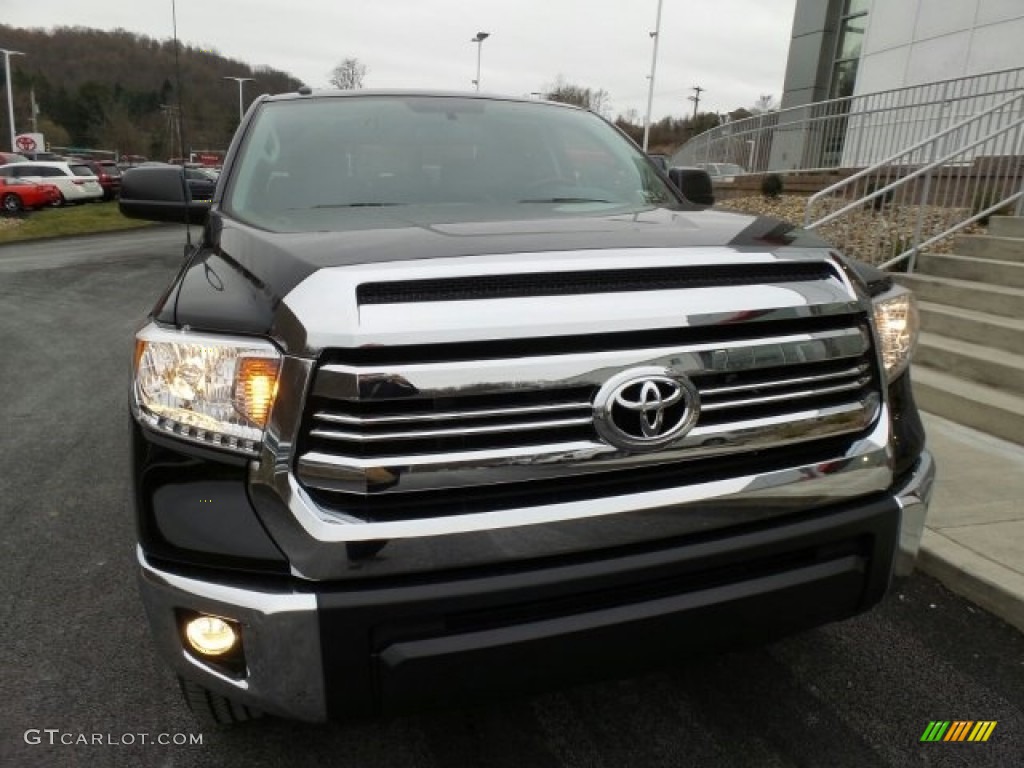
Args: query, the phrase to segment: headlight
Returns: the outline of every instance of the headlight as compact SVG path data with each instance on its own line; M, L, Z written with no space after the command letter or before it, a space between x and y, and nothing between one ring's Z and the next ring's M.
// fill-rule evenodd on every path
M917 342L919 323L916 302L912 293L903 287L897 286L874 299L874 317L884 365L888 382L894 380L909 364Z
M281 361L281 353L269 342L249 338L216 336L182 331L167 331L150 324L137 333L133 385L135 410L140 422L187 440L250 455L257 453L276 394Z

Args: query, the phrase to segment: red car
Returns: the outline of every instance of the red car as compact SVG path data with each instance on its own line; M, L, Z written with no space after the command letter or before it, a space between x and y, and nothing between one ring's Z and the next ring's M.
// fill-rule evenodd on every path
M80 160L81 164L87 165L97 177L104 193L103 200L115 199L119 194L121 183L121 171L113 160Z
M61 195L57 187L51 184L45 184L14 178L0 177L0 209L5 213L15 213L23 210L39 208L56 204L60 201Z

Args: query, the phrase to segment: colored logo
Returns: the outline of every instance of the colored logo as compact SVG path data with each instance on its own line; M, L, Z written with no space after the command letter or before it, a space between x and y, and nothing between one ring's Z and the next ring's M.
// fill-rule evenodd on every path
M953 742L979 742L988 741L998 721L930 721L920 739L921 742L936 742L940 741Z

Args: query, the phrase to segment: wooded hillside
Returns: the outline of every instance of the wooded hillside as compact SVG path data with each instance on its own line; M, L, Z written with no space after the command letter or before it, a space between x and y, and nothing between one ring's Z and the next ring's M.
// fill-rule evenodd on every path
M178 105L173 40L160 41L123 30L109 32L85 28L21 29L0 24L0 46L27 54L11 58L15 124L19 133L31 131L30 91L34 89L38 110L38 127L51 145L98 148L164 159L179 152L171 113ZM256 82L245 83L245 106L258 94L295 90L301 83L284 72L225 58L216 53L180 44L180 56L184 150L226 148L238 122L238 85L223 76L254 77ZM6 107L0 116L0 145L6 151L9 133Z

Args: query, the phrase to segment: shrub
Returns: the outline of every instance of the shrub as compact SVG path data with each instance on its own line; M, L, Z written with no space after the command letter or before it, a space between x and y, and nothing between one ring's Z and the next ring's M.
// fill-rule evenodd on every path
M779 174L772 173L764 176L761 182L761 192L764 197L772 199L778 198L783 191L784 186L782 178Z
M871 201L871 206L874 210L879 212L892 203L895 190L889 190ZM880 183L876 182L869 187L867 194L873 194L884 185Z

